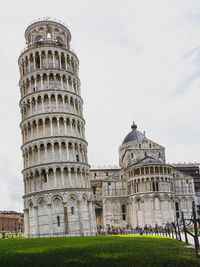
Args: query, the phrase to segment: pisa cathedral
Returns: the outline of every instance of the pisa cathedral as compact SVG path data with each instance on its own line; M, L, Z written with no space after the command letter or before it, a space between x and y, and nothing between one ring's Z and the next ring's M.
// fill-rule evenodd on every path
M148 139L144 134L137 130L137 125L133 123L131 132L125 138L119 149L119 167L111 168L90 168L87 157L87 142L85 138L85 122L83 116L83 101L81 97L79 74L79 60L74 51L70 48L71 34L66 25L62 22L47 18L38 20L29 25L25 32L26 47L22 52L18 61L20 72L20 79L19 83L21 96L20 105L22 119L20 125L22 136L22 144L21 148L23 157L24 205L25 235L29 237L67 235L94 235L98 227L114 226L119 227L134 227L148 224L152 225L174 220L180 217L180 212L184 211L187 217L191 215L191 204L196 199L194 177L172 165L165 163L165 148Z
M183 210L185 218L191 218L192 202L197 201L197 194L195 191L195 187L194 177L185 172L178 164L171 165L166 163L165 156L165 149L164 147L149 139L144 134L137 130L137 125L133 122L130 133L125 138L119 148L119 167L109 168L91 168L90 175L91 185L93 189L95 203L95 207L97 223L97 227L106 227L110 226L127 228L128 227L134 228L137 226L143 227L145 224L153 226L156 224L160 225L164 223L179 220ZM199 167L195 165L195 174L199 174ZM196 187L198 187L200 183L197 183Z

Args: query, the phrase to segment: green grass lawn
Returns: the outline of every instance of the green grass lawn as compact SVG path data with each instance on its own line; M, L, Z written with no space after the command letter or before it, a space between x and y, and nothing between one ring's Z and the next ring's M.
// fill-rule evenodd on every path
M27 266L49 266L99 266L103 267L108 266L160 266L158 267L167 266L185 266L189 267L196 266L200 266L200 262L195 257L195 252L193 248L188 248L181 242L166 237L122 236L101 236L97 237L71 237L28 239L14 239L0 240L0 266Z

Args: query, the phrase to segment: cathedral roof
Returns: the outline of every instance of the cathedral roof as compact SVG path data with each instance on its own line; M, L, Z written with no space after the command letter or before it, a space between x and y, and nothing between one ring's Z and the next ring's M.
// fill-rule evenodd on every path
M166 164L159 160L149 156L146 157L139 161L133 164L132 166L136 166L149 165L164 165L162 164L166 165Z
M137 128L137 126L134 121L131 127L132 129L132 130L125 138L123 141L122 145L123 145L130 142L137 142L145 138L145 135L139 131L137 130L136 130Z

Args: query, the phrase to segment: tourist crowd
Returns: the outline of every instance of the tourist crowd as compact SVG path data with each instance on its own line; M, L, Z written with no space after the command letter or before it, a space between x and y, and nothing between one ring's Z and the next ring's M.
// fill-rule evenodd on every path
M133 228L128 225L127 226L126 228L115 227L113 226L105 228L100 225L97 229L97 235L110 235L114 234L114 235L118 234L122 235L123 234L142 234L140 235L147 234L145 235L152 234L157 234L161 233L170 234L170 232L175 231L173 232L183 231L183 227L184 228L182 223L176 224L173 222L168 222L167 220L167 222L160 225L156 224L155 226L148 225L146 224L142 227L138 225L134 228ZM192 225L191 228L192 230Z

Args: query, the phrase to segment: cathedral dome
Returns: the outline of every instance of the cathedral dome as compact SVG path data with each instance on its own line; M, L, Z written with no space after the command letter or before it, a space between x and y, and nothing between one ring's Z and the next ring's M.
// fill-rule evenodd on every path
M145 138L145 135L141 133L142 132L136 130L137 128L137 126L134 121L131 127L132 129L132 130L124 139L122 145L123 145L130 142L137 142Z

